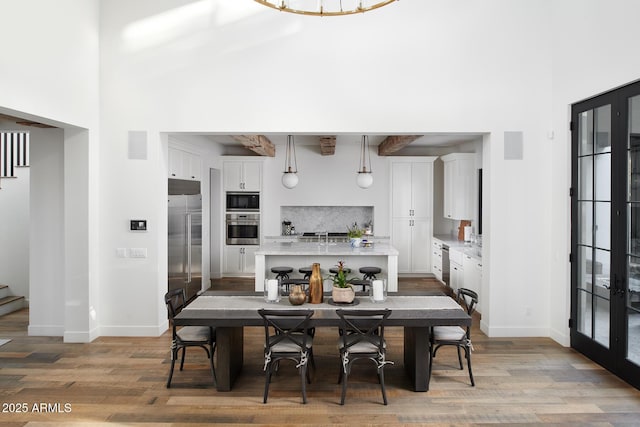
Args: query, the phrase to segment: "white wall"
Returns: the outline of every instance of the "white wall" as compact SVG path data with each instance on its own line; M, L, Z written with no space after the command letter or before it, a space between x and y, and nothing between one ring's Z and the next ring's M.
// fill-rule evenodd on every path
M569 344L567 324L570 314L570 272L568 260L570 250L570 200L568 194L571 183L570 166L571 144L569 127L571 104L636 80L640 77L640 57L631 53L624 41L637 39L637 18L640 14L640 3L628 0L598 1L569 0L561 2L553 2L552 12L553 98L552 107L553 129L552 154L549 166L553 182L551 189L549 209L553 219L551 226L552 245L549 249L547 261L550 267L548 283L551 290L549 297L550 336L564 344Z
M640 5L630 1L525 1L500 0L444 2L402 1L365 15L333 19L302 17L270 10L251 1L223 0L126 0L100 2L100 128L97 121L96 1L64 0L54 2L30 0L9 2L0 37L18 41L5 46L0 62L0 106L87 127L87 153L65 138L65 146L87 157L87 171L77 170L68 177L87 175L87 183L64 204L81 201L85 236L64 233L78 244L64 250L75 253L85 245L88 258L78 257L75 265L83 263L79 277L67 278L67 315L79 332L95 331L96 322L118 333L158 334L166 324L161 298L166 285L166 167L167 132L355 134L370 133L474 132L486 134L483 150L486 183L483 329L492 335L549 335L566 344L569 296L568 255L569 212L567 192L569 180L568 104L637 78L640 58L631 57L622 40L634 40L633 30ZM354 152L340 144L328 167L310 153L300 150L301 184L289 194L280 185L281 157L265 161L265 191L277 200L290 201L298 193L306 205L317 194L322 200L383 205L388 197L384 169L376 168L375 187L334 192L329 189L351 184ZM133 163L126 159L127 130L147 130L149 161ZM523 131L524 160L503 160L503 132ZM114 256L115 247L149 247L149 258L125 264ZM149 233L132 236L122 222L133 212L146 216L151 224ZM265 234L278 234L278 223L268 209ZM28 22L38 31L23 32L24 17L37 8L39 14ZM96 305L96 321L87 316L87 308ZM65 213L67 225L75 218ZM376 218L377 229L386 219ZM124 294L136 304L122 301ZM518 249L527 246L527 257Z
M94 304L98 285L97 250L98 245L97 174L99 167L96 155L98 143L98 0L64 0L53 2L39 0L3 1L2 10L3 24L0 28L0 39L12 41L3 45L0 61L0 112L58 126L64 129L64 193L49 195L64 201L64 218L57 225L64 230L63 264L59 266L64 278L63 304L53 304L45 300L54 281L44 280L30 285L30 305L40 304L43 319L50 319L51 325L57 326L60 319L64 319L65 341L87 341L93 337L97 320L91 318L90 307ZM29 259L31 266L48 266L51 262L44 252L39 252L43 259L35 258L32 251ZM32 269L30 278L46 276L44 269L37 272ZM42 208L57 209L59 203L55 202Z
M15 168L16 178L0 178L0 234L3 243L0 247L0 283L9 286L12 295L24 296L28 301L29 295L29 198L30 177L29 168ZM0 129L6 131L21 131L25 129L13 123L0 120Z
M296 145L299 182L295 188L287 189L280 183L284 168L285 146L277 146L276 156L265 160L263 170L262 222L263 235L272 236L281 234L280 206L373 206L374 210L373 222L376 235L390 236L389 179L385 158L378 157L373 146L371 150L371 160L374 179L372 186L365 190L357 186L356 179L358 169L360 145L352 143L345 143L338 138L336 142L336 148L334 156L321 156L318 146Z
M163 176L162 160L151 147L151 162L133 171L124 160L126 130L147 129L150 135L161 132L356 134L367 133L477 132L491 134L491 171L486 174L491 191L491 245L497 255L485 260L486 297L496 312L489 325L492 334L539 334L548 331L549 274L547 253L551 224L548 195L552 184L544 165L549 165L551 142L545 138L551 122L551 35L547 30L551 16L550 2L462 1L457 3L399 2L370 14L344 19L317 19L275 12L255 3L228 0L187 2L174 0L160 2L115 0L101 4L101 51L102 137L101 164L118 170L118 176L102 174L102 208L115 209L116 217L126 210L142 205L160 225L163 202L161 194L150 191ZM291 191L280 186L281 157L265 160L265 234L279 233L278 204L310 204L314 201L382 206L389 202L385 168L375 167L375 184L370 190L351 189L358 149L338 144L335 156L325 159L299 148L300 185ZM136 309L115 302L117 293L127 288L135 301L160 298L160 274L142 265L123 269L111 255L117 244L132 246L132 237L118 231L118 222L105 217L101 246L104 307L108 318L123 324L152 326L160 310L155 301ZM503 132L519 130L525 134L524 161L505 162L502 158ZM530 258L517 257L512 249L523 243L516 231L524 225L532 231ZM376 231L388 230L388 211L376 209ZM142 243L151 248L160 242L164 230L148 233ZM150 265L161 261L160 248L147 259ZM533 308L531 315L525 318L525 303ZM134 178L138 187L126 186ZM349 42L357 33L359 43Z
M65 257L64 245L65 239L64 224L64 132L60 129L42 129L32 128L31 132L30 168L31 182L30 205L30 253L25 260L30 263L30 293L35 297L30 301L29 322L29 335L63 336L65 329L65 273L64 269Z

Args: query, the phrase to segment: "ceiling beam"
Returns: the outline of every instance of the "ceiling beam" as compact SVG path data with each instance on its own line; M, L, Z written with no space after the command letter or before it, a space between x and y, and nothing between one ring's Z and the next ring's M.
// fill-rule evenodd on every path
M242 144L246 148L262 156L275 157L275 147L271 141L267 137L263 135L233 135L232 138Z
M324 136L320 137L320 143L321 155L325 156L326 155L334 155L335 153L336 140L336 136Z
M378 156L386 156L391 154L405 147L414 141L423 136L424 135L393 135L389 136L379 144L378 149Z

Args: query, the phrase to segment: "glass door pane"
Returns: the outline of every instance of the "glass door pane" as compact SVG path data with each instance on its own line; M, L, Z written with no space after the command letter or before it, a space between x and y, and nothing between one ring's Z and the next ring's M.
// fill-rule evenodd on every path
M578 244L577 260L578 264L577 287L577 330L595 341L608 348L610 340L610 272L611 258L610 254L611 244L611 105L606 105L595 109L584 112L579 115L578 132L578 181L577 220L578 224L576 240Z
M628 137L628 172L627 213L628 240L627 249L627 284L625 305L627 321L627 349L626 356L628 360L640 366L640 95L629 99Z

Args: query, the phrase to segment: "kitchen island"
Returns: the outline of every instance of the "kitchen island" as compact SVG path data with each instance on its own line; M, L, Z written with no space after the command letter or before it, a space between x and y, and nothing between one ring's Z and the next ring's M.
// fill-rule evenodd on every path
M398 251L387 242L376 242L370 247L352 248L349 243L334 243L280 242L278 243L265 243L256 250L255 261L255 291L263 291L265 279L274 277L270 270L273 266L288 266L293 268L292 278L301 276L298 272L298 268L310 266L314 263L319 263L324 278L330 276L329 269L335 267L340 260L345 261L345 266L351 269L350 278L361 278L362 276L358 271L361 266L381 267L382 271L378 278L387 278L388 292L398 292ZM325 290L330 290L330 281L325 281Z

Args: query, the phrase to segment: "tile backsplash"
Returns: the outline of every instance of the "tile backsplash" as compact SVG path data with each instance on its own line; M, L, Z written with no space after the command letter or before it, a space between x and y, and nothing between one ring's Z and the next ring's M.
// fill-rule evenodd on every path
M365 224L371 222L373 226L373 206L281 206L280 211L280 221L290 221L295 228L297 233L324 231L333 232L346 232L348 226L351 226L355 221L362 228Z

